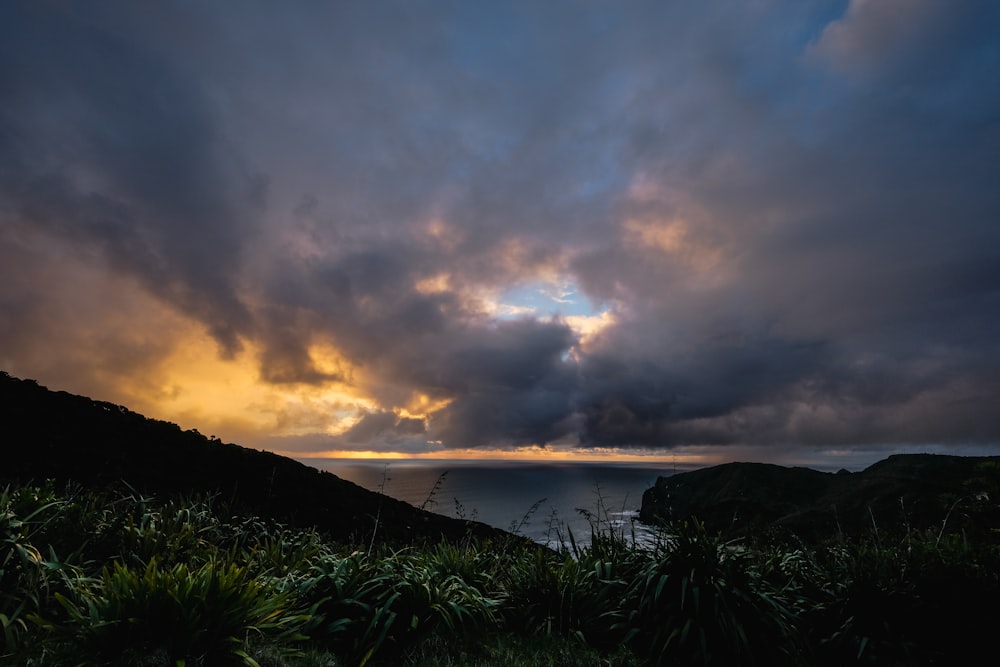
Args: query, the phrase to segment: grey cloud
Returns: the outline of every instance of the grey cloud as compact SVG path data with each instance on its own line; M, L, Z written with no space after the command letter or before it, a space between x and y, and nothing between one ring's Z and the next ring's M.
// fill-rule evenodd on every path
M240 247L253 228L238 203L228 199L242 187L240 172L226 161L211 113L200 90L185 73L136 42L88 24L82 17L64 16L43 6L6 5L2 53L5 106L3 124L8 145L2 190L9 225L27 222L102 251L111 264L140 278L152 292L203 320L224 349L233 352L250 326L250 316L235 290L234 275L240 264Z
M265 436L258 441L267 448L307 456L328 451L345 451L356 450L385 451L417 453L425 452L433 447L429 444L423 420L405 417L388 410L364 411L357 422L344 433L337 435L314 434L295 436Z
M821 62L836 72L867 83L874 83L888 79L902 80L917 87L923 87L929 81L941 82L962 70L963 60L976 52L990 26L998 19L997 8L988 2L949 3L945 0L888 0L876 3L852 0L841 17L827 25L806 53L807 57Z
M387 432L396 437L402 437L418 436L425 431L423 420L401 417L389 411L382 412L368 412L342 436L345 441L351 445L366 444L378 440L386 441Z
M518 320L464 331L454 348L439 351L433 365L416 369L423 384L454 397L454 401L431 420L431 432L448 446L521 445L550 442L570 433L573 415L572 400L577 382L575 365L563 358L573 344L573 336L567 327L557 323L543 324L527 320Z
M621 354L614 357L607 350L590 358L580 373L586 378L580 408L585 417L581 440L589 444L612 443L619 446L637 445L722 444L741 441L747 436L725 427L728 416L743 407L781 402L798 384L829 371L830 353L825 344L762 339L742 341L705 340L693 351L682 356L652 362L648 356Z
M227 351L250 339L259 351L260 377L271 384L350 385L379 404L337 443L360 447L367 441L401 447L535 444L576 439L588 446L1000 441L1000 429L990 408L1000 352L999 192L993 172L1000 161L999 12L989 3L924 2L910 22L886 21L888 3L743 3L726 7L669 3L564 3L317 5L282 7L250 3L240 15L195 3L144 11L106 11L89 18L14 2L3 9L0 79L0 212L6 225L20 225L96 248L115 271L138 278L151 293L202 321ZM494 320L473 301L476 290L510 287L556 273L613 314L616 323L583 342L559 319ZM415 392L448 403L419 425L396 417ZM318 364L311 350L327 343L343 353L344 368ZM447 290L417 289L419 282L446 273ZM23 330L0 329L3 338L27 346ZM676 223L675 237L649 238ZM24 312L11 298L4 311Z

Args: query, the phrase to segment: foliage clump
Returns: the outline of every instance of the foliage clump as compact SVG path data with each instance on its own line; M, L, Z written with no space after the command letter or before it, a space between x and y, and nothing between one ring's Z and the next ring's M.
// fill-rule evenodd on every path
M718 665L970 664L988 647L999 618L993 603L1000 592L1000 549L992 525L973 533L966 522L949 524L945 500L939 530L876 526L860 537L833 536L817 541L757 537L727 542L696 521L664 526L646 542L595 521L585 547L570 533L556 550L518 540L467 539L427 546L397 547L339 543L314 530L303 530L251 516L236 516L213 496L155 499L130 490L96 492L47 484L10 486L0 492L0 665L387 665Z

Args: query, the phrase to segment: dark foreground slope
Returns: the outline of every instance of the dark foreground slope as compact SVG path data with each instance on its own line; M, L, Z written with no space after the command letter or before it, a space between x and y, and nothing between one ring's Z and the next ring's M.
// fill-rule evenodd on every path
M644 493L640 517L647 524L696 517L713 529L738 535L753 530L778 528L805 537L857 532L872 527L908 526L914 528L931 528L949 520L954 528L968 521L970 529L1000 526L997 498L989 498L1000 490L1000 457L964 457L926 454L893 455L860 472L823 473L815 470L757 463L730 463L661 478Z
M178 493L215 493L238 509L302 526L315 525L338 539L367 544L378 524L376 537L398 542L460 538L470 532L483 537L504 537L508 534L480 523L457 520L424 511L284 457L210 439L193 430L185 431L173 423L150 419L117 405L63 392L53 392L31 380L20 380L0 371L0 482L54 479L58 482L74 481L91 488L126 483L139 491L162 495Z

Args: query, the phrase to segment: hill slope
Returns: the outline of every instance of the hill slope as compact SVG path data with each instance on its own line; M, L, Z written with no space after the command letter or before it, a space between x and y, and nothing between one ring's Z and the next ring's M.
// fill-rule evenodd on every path
M20 380L0 371L0 422L4 431L0 448L0 482L53 479L62 482L75 481L91 488L126 483L143 492L161 494L200 492L216 494L243 510L298 525L314 525L340 539L367 544L378 521L377 537L393 541L458 539L469 531L480 536L505 537L509 534L477 522L461 521L417 509L406 503L363 489L355 484L281 456L210 439L193 430L185 431L173 423L150 419L117 405L67 393L51 391L31 380Z
M965 457L923 454L893 455L858 473L826 473L808 469L757 463L730 463L659 478L653 487L644 492L640 516L643 522L654 523L696 516L714 530L738 534L764 527L777 527L806 537L858 531L873 525L886 527L906 525L916 528L939 526L946 519L957 522L968 519L973 512L978 522L987 521L990 526L999 526L996 497L990 502L982 493L991 490L995 497L1000 477L1000 457Z

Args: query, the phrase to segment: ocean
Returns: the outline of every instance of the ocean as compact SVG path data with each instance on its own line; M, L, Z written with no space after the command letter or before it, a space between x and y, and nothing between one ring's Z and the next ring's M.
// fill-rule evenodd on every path
M655 484L657 477L670 475L674 470L670 463L615 463L487 461L303 459L303 463L329 472L364 487L446 516L476 520L554 546L567 539L570 529L579 544L589 543L592 522L600 522L601 529L614 528L630 539L634 528L640 538L648 533L637 521L643 492Z

